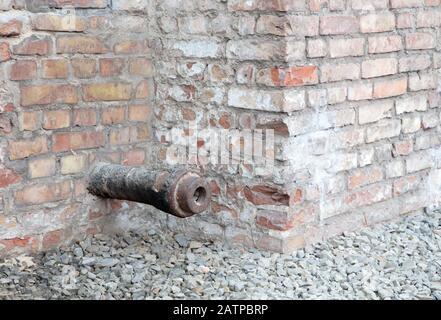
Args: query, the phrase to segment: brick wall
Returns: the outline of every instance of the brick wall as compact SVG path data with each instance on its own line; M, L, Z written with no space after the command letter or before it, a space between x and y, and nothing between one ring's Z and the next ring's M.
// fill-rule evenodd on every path
M0 133L1 166L0 171L0 245L4 250L45 249L91 232L116 231L154 226L172 229L190 236L277 251L289 251L342 232L393 219L439 205L441 193L440 113L441 71L441 2L437 0L162 0L69 0L9 1L0 3ZM97 160L134 165L167 166L166 154L172 144L172 129L181 128L189 136L188 121L195 122L200 129L257 130L274 129L274 162L272 166L241 162L229 165L205 163L204 145L209 143L207 137L198 137L199 158L192 164L212 179L213 200L210 212L184 221L133 203L98 200L86 194L85 183L87 168Z

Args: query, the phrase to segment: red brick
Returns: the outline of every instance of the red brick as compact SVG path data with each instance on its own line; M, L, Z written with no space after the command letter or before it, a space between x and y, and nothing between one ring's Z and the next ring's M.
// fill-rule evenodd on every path
M103 59L100 59L99 63L100 65L100 75L104 77L108 77L117 76L121 74L125 65L124 59L118 58L107 58Z
M97 69L96 62L94 59L86 59L79 58L75 59L72 59L71 63L72 65L73 72L75 77L82 79L86 79L94 77L97 73Z
M44 250L47 250L55 248L59 246L63 240L64 230L57 230L45 234L43 237L42 242L42 246Z
M37 65L35 61L27 60L23 60L19 61L16 61L11 67L10 75L10 79L14 81L28 80L35 79L37 75Z
M13 46L13 53L19 55L38 55L42 56L47 55L51 52L51 40L47 37L38 37L34 35L29 37L25 39L17 45Z
M77 90L75 86L69 85L35 85L33 86L22 86L20 92L21 90L21 105L24 106L43 105L47 105L57 103L72 104L76 104L78 100Z
M40 112L36 111L37 112L31 111L33 112L24 112L20 113L19 118L20 130L29 131L33 131L38 130L41 126L40 116Z
M43 128L47 130L52 130L57 129L66 128L70 126L70 111L68 110L56 110L54 111L45 111L44 114Z
M258 225L269 229L281 231L286 231L293 228L293 224L291 215L287 212L271 210L262 211L257 214L256 221Z
M145 105L132 105L130 106L129 107L129 119L130 121L147 122L150 117L151 109L149 106Z
M267 85L278 86L287 86L285 87L298 86L309 85L318 83L318 70L316 66L311 66L293 67L295 66L288 68L278 68L276 67L262 70L258 72L256 81L259 83L263 83Z
M102 132L88 131L84 131L80 132L76 132L58 133L54 134L53 141L52 152L63 152L71 150L82 149L96 148L104 145L104 136Z
M50 184L39 184L26 187L14 193L15 203L20 206L35 205L41 204L61 201L70 198L72 192L71 187L71 181L67 181L63 182Z
M113 107L111 108L107 108L103 110L102 115L102 124L106 125L122 123L125 119L125 107Z
M46 79L64 79L68 77L68 65L67 60L61 59L53 59L49 60L43 60L42 63L42 77Z
M147 41L146 41L125 40L116 44L114 47L114 52L117 54L134 54L149 53L149 46Z
M17 36L21 34L22 26L22 22L14 19L13 19L6 22L0 22L0 37L6 37Z
M289 201L290 197L286 192L276 187L267 185L257 185L259 186L248 187L248 186L244 188L244 194L247 200L255 205L289 205Z
M23 159L32 156L42 154L48 152L47 141L46 137L36 137L38 138L31 139L14 141L10 141L8 147L9 156L10 160L14 160Z
M12 170L4 167L2 167L4 166L0 167L0 189L5 188L9 186L17 183L20 182L21 178L19 174Z
M130 74L135 75L136 75L147 77L152 77L153 75L153 65L151 60L150 59L142 58L136 58L131 60L129 66L129 70Z
M145 160L145 151L143 150L131 150L123 154L122 159L122 164L125 165L131 166L140 165L144 164Z
M97 122L96 111L95 109L75 109L74 112L74 121L73 125L76 126L92 126L96 125Z
M10 48L8 43L2 42L0 42L0 62L4 62L10 60L11 58Z

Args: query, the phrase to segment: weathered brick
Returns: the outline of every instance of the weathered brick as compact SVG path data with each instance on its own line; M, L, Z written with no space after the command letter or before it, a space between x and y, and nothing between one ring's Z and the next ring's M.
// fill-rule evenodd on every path
M321 75L320 82L333 82L345 80L355 80L360 79L360 65L353 63L347 63L345 64L326 64L322 65L321 70Z
M229 0L228 3L228 9L231 11L292 11L303 11L306 7L304 0Z
M87 149L100 147L104 145L104 137L103 132L97 131L84 131L80 132L55 133L53 136L52 152L63 152L71 150L82 149Z
M371 78L383 76L388 75L396 74L398 70L398 62L396 58L381 58L383 59L367 60L362 63L362 78Z
M362 84L358 84L348 87L348 100L351 101L358 101L363 100L372 99L373 93L373 85L370 83L364 83Z
M341 127L353 124L355 123L356 114L354 109L350 108L352 109L347 109L330 111L323 113L319 113L319 128L326 129L334 127Z
M231 88L228 94L228 104L233 107L247 109L267 111L278 112L289 112L297 110L301 110L305 108L305 95L304 91L288 90L290 91L269 91L235 88Z
M393 189L394 196L399 196L407 192L417 189L418 187L421 183L421 178L416 175L412 175L410 176L404 177L395 181L394 180Z
M375 33L379 32L394 31L396 23L395 22L395 15L392 13L377 13L365 15L360 17L360 29L362 33Z
M124 153L122 157L122 164L130 166L143 165L145 161L145 150L131 150L129 151Z
M389 120L382 120L375 125L368 127L366 133L366 139L367 143L369 143L384 139L395 137L399 135L401 131L401 122L398 120L393 119Z
M42 77L46 79L64 79L68 77L68 64L67 60L61 59L52 59L48 60L43 60L42 63Z
M405 94L407 91L407 78L399 78L399 79L377 82L374 83L374 98L384 98L397 96Z
M412 55L407 57L403 57L399 59L399 72L402 72L417 71L426 69L430 67L432 63L431 58L429 55Z
M388 0L350 0L351 6L353 10L374 11L380 9L386 9L388 6Z
M71 104L76 104L78 100L77 90L75 86L69 85L31 85L29 86L23 86L20 88L21 96L21 105L25 107L35 105L47 105L56 103Z
M386 53L399 51L403 49L403 44L401 36L380 36L376 37L370 37L368 40L369 44L368 49L369 47L369 53Z
M320 19L320 34L325 35L348 34L357 33L359 30L359 24L357 18L353 16L336 15L334 16L322 16Z
M323 39L312 39L307 41L307 54L309 58L313 58L322 57L326 56L328 51L327 44Z
M14 200L17 205L22 206L37 205L47 203L56 202L68 199L71 195L71 184L68 180L64 182L49 184L41 184L28 186L14 193Z
M23 25L21 21L15 19L11 19L4 21L0 19L0 37L6 37L17 36L21 34Z
M47 153L48 151L47 138L42 136L32 139L19 140L15 141L10 141L8 145L9 160L15 160L22 159L41 154Z
M423 150L436 147L440 145L441 141L439 135L435 133L426 133L426 134L416 137L415 142L415 150Z
M57 129L66 128L70 126L70 111L68 110L56 110L54 111L45 111L44 113L43 128L47 130L52 130Z
M430 152L426 151L420 151L422 152L415 153L410 156L406 159L406 169L407 173L412 173L426 169L431 168L433 164L432 158Z
M284 35L303 36L314 36L318 35L319 31L319 17L315 16L299 16L293 15L285 16L281 17L273 15L263 15L257 20L256 29L257 33L264 34Z
M286 47L286 43L280 41L262 40L256 40L232 40L227 43L227 56L229 59L250 60L283 60L286 56L286 50L283 48ZM195 56L194 54L189 56Z
M423 95L418 95L402 99L397 100L396 103L396 113L399 114L407 113L417 111L423 111L427 110L427 97L424 93Z
M131 96L132 88L131 84L121 83L104 83L102 84L93 84L83 85L82 89L83 93L83 97L85 101L93 102L94 101L123 101L130 100Z
M145 54L149 53L150 49L148 42L145 40L141 41L135 40L124 40L122 41L117 43L114 47L114 52L117 54Z
M28 80L35 79L37 75L37 65L35 61L29 60L18 60L11 66L10 75L10 79L14 81Z
M364 54L364 50L365 40L362 38L357 38L353 39L331 39L329 42L329 51L332 58L344 57L349 56L361 56Z
M441 12L439 11L425 11L423 12L418 12L417 15L417 28L433 27L437 27L441 26Z
M397 16L397 29L406 29L411 28L413 27L415 18L413 14L411 13L406 12L402 13L399 13Z
M91 36L86 36L79 35L75 36L61 36L57 38L57 53L74 54L101 54L107 52L107 48L100 40L96 38Z
M348 189L351 190L355 189L371 184L378 182L383 180L383 172L380 166L372 166L367 168L362 169L358 169L350 173L348 177Z
M49 37L39 37L34 35L25 39L18 44L13 47L13 53L17 55L38 55L42 56L47 55L51 52L52 43Z
M424 0L391 0L391 4L390 2L391 8L407 8L418 7L423 6L424 2Z
M29 162L28 167L29 177L32 179L40 178L45 177L49 177L55 175L56 171L56 161L55 157L52 156L48 157L35 159L31 159Z
M36 30L48 31L65 32L82 32L86 30L87 26L87 21L83 18L77 15L67 15L45 14L39 14L34 16L33 23L33 28Z
M394 143L394 155L397 156L406 156L412 153L413 151L413 141L411 140L406 140L402 141L399 141Z
M421 117L418 115L411 114L413 115L406 116L402 118L402 132L407 134L408 133L413 133L419 131L422 127L421 121Z
M436 73L429 72L425 72L425 73L420 72L420 73L411 74L409 77L409 87L410 91L418 91L432 89L436 89L438 85L438 78L436 74Z
M431 34L429 33L425 33L420 32L416 33L412 33L406 34L405 39L406 49L409 50L416 50L431 49L435 47L436 45L435 37Z
M359 107L359 124L364 124L376 122L387 117L391 117L394 104L393 101L379 101L377 102L373 102L364 104Z

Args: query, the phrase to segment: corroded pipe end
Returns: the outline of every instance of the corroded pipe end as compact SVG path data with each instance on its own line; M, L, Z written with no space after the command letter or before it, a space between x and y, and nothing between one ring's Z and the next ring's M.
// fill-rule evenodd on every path
M211 190L207 180L201 177L196 173L187 171L178 177L171 190L170 195L170 202L173 214L179 217L186 218L203 212L208 209L211 201Z

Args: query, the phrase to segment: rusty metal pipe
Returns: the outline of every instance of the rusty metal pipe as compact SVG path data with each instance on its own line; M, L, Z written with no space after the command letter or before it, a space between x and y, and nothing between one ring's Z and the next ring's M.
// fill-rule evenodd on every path
M162 211L181 218L186 218L201 213L207 209L211 201L211 191L207 180L196 173L185 169L171 172L165 171L153 171L145 168L131 167L102 163L98 163L91 170L89 177L88 189L91 194L104 198L132 201L151 205Z

